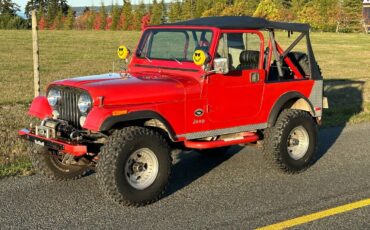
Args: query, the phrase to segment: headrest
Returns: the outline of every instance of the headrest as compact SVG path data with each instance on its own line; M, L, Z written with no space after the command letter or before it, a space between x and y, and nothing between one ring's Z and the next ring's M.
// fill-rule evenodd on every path
M241 52L239 60L241 64L255 63L259 63L259 59L260 53L261 52L257 51L246 50Z

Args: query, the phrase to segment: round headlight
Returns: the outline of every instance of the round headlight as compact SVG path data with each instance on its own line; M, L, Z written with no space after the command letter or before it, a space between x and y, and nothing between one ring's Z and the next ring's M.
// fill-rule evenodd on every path
M51 89L48 94L47 99L50 105L51 106L53 107L57 105L58 102L61 98L61 94L59 90L55 89Z
M80 95L78 102L78 107L81 113L86 113L91 107L92 102L91 101L90 96L85 93L84 93Z

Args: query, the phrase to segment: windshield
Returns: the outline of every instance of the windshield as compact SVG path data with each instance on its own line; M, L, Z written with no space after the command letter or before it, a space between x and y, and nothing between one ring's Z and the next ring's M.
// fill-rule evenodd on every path
M148 30L145 32L139 45L139 47L136 53L137 57L149 59L172 60L179 62L187 61L192 62L192 57L195 50L201 49L207 52L209 51L209 47L212 41L213 35L212 31L208 30L182 29L154 29L152 30Z

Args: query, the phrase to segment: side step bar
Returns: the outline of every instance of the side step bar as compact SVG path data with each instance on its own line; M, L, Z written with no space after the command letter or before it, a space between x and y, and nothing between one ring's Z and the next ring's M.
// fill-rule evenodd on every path
M223 139L212 141L202 141L190 140L184 141L184 145L188 148L195 149L208 149L221 147L235 145L239 144L250 143L258 141L260 138L257 133L245 132L243 135L237 138L229 139Z

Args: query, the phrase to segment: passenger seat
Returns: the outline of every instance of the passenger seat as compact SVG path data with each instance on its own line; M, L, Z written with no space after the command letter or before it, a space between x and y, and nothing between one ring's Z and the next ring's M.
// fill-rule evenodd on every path
M239 60L240 60L240 65L238 65L237 70L243 70L254 69L258 69L259 60L260 56L260 52L258 51L247 50L241 52Z

